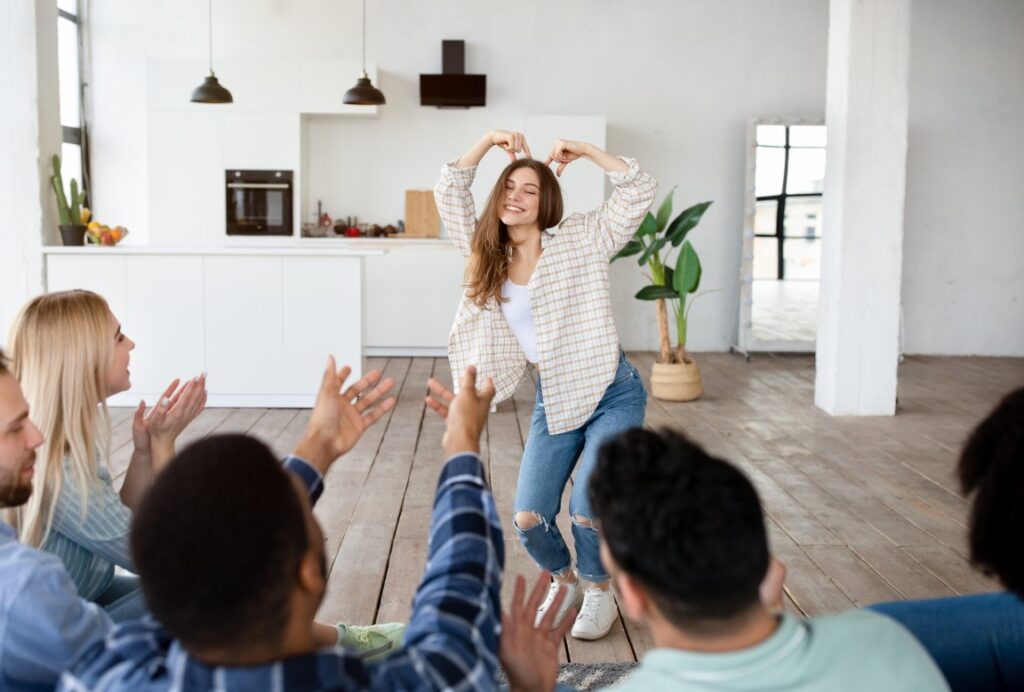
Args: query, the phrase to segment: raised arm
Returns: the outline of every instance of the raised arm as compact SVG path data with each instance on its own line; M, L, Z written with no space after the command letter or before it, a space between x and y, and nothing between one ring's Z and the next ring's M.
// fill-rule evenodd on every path
M468 257L471 252L471 239L476 226L475 205L470 189L475 175L477 165L492 147L497 146L505 150L511 161L515 161L518 152L530 157L530 151L523 135L517 132L494 130L485 134L466 152L456 160L442 166L441 176L434 190L436 204L444 226L456 247L464 257Z
M597 209L586 214L584 218L588 238L592 238L596 251L609 261L632 237L654 200L658 184L651 176L640 170L635 160L614 156L589 143L563 140L559 140L555 144L546 164L558 163L556 174L560 175L568 164L580 158L589 160L605 170L615 188L612 195Z
M180 381L175 379L147 414L144 401L135 410L132 425L134 450L120 492L120 497L126 506L135 509L157 475L175 455L175 444L182 431L204 410L207 396L205 387L206 377L204 373L179 386Z
M519 153L523 153L528 158L533 158L523 134L518 132L498 130L494 130L487 133L453 164L458 168L471 168L479 164L483 157L493 146L497 146L505 150L511 162L515 162Z
M323 480L333 463L356 445L364 432L392 409L396 403L394 397L387 396L395 383L392 378L384 378L379 370L372 370L358 381L346 388L346 381L352 370L347 366L338 369L333 356L329 356L308 425L303 436L290 456L285 459L285 468L299 475L309 490L311 502L315 503L323 489Z
M482 390L477 391L475 367L466 370L458 397L432 379L428 384L441 401L431 399L431 408L448 421L442 444L448 459L440 475L432 515L426 571L417 590L403 648L378 665L367 668L374 689L494 689L498 668L498 645L500 630L500 590L504 556L502 534L493 497L487 485L479 453L479 440L494 393L493 381L488 380Z

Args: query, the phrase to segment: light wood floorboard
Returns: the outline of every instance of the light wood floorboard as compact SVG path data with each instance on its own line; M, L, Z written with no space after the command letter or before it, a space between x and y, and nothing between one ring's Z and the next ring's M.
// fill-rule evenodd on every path
M1024 359L909 357L900 367L898 414L894 417L830 417L813 405L814 357L758 355L751 361L718 353L698 355L707 391L699 401L683 404L649 399L646 425L681 429L715 454L738 464L753 479L764 505L773 552L787 564L786 608L812 616L889 599L930 597L995 590L997 584L969 567L965 538L969 504L959 493L954 474L957 453L973 426L1012 388L1024 383ZM406 620L426 557L428 528L436 478L444 459L440 447L443 425L422 403L429 376L451 383L446 358L370 358L367 368L380 368L396 380L397 405L331 472L315 512L324 530L330 575L320 619L364 623ZM528 435L534 400L533 378L527 377L511 399L502 403L490 418L483 440L483 457L504 527L507 571L502 600L510 599L514 574L533 579L537 570L517 539L511 522L519 461ZM183 444L216 433L250 433L264 440L278 455L285 455L299 439L309 419L309 410L271 409L208 409L184 433ZM609 637L597 642L566 641L562 658L573 661L634 661L653 645L648 628L620 617ZM112 409L111 466L119 478L131 457L131 409ZM654 353L635 353L630 356L648 383ZM570 526L564 510L558 524L571 547Z

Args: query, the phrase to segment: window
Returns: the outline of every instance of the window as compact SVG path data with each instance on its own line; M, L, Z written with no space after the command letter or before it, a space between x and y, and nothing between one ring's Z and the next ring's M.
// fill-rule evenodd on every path
M755 191L756 199L753 279L818 279L820 275L821 216L825 163L826 130L824 126L800 125L758 125L756 134Z
M60 111L60 120L62 128L62 145L61 150L62 172L66 187L72 178L77 180L80 188L89 190L88 140L83 108L82 31L80 0L57 0L58 12L58 64Z

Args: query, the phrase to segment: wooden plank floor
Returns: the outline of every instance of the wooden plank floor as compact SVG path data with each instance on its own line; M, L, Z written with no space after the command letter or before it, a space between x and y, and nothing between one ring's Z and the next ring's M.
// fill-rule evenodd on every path
M773 552L788 565L787 608L810 616L889 599L916 598L995 590L997 585L969 567L965 539L968 505L958 492L953 474L957 453L971 428L1012 388L1024 384L1024 359L911 357L901 365L897 417L833 418L813 407L814 357L758 355L750 363L728 354L703 354L698 359L704 372L706 395L688 405L649 400L646 424L681 429L720 456L739 464L754 480L766 508ZM329 589L319 615L324 621L381 622L406 619L425 560L427 529L437 475L444 458L439 446L444 426L421 402L429 376L451 381L446 358L374 358L367 363L397 380L397 406L331 472L316 513L324 529L330 568ZM534 395L529 379L490 419L483 443L485 462L506 532L507 574L536 575L532 562L509 529L519 460L528 431ZM259 409L209 409L185 432L184 443L217 432L247 432L261 437L281 456L300 438L309 410ZM637 660L652 644L648 629L620 618L609 637L593 643L567 639L563 658L576 662ZM114 409L111 465L121 475L130 457L130 409ZM637 352L630 357L647 379L655 354ZM564 514L559 523L567 539L572 540ZM505 579L505 599L510 596L512 579Z

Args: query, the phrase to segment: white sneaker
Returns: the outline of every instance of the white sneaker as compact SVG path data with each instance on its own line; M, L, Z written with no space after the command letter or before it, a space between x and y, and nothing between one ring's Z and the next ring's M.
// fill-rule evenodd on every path
M586 590L581 608L571 632L572 636L578 639L589 640L599 639L607 635L618 616L617 605L610 590L603 590L592 586Z
M540 623L545 614L551 606L557 594L560 586L568 590L552 623L552 628L560 622L567 611L572 607L579 607L583 597L579 583L564 585L553 579L543 603L539 606L535 620L535 627L540 625Z

